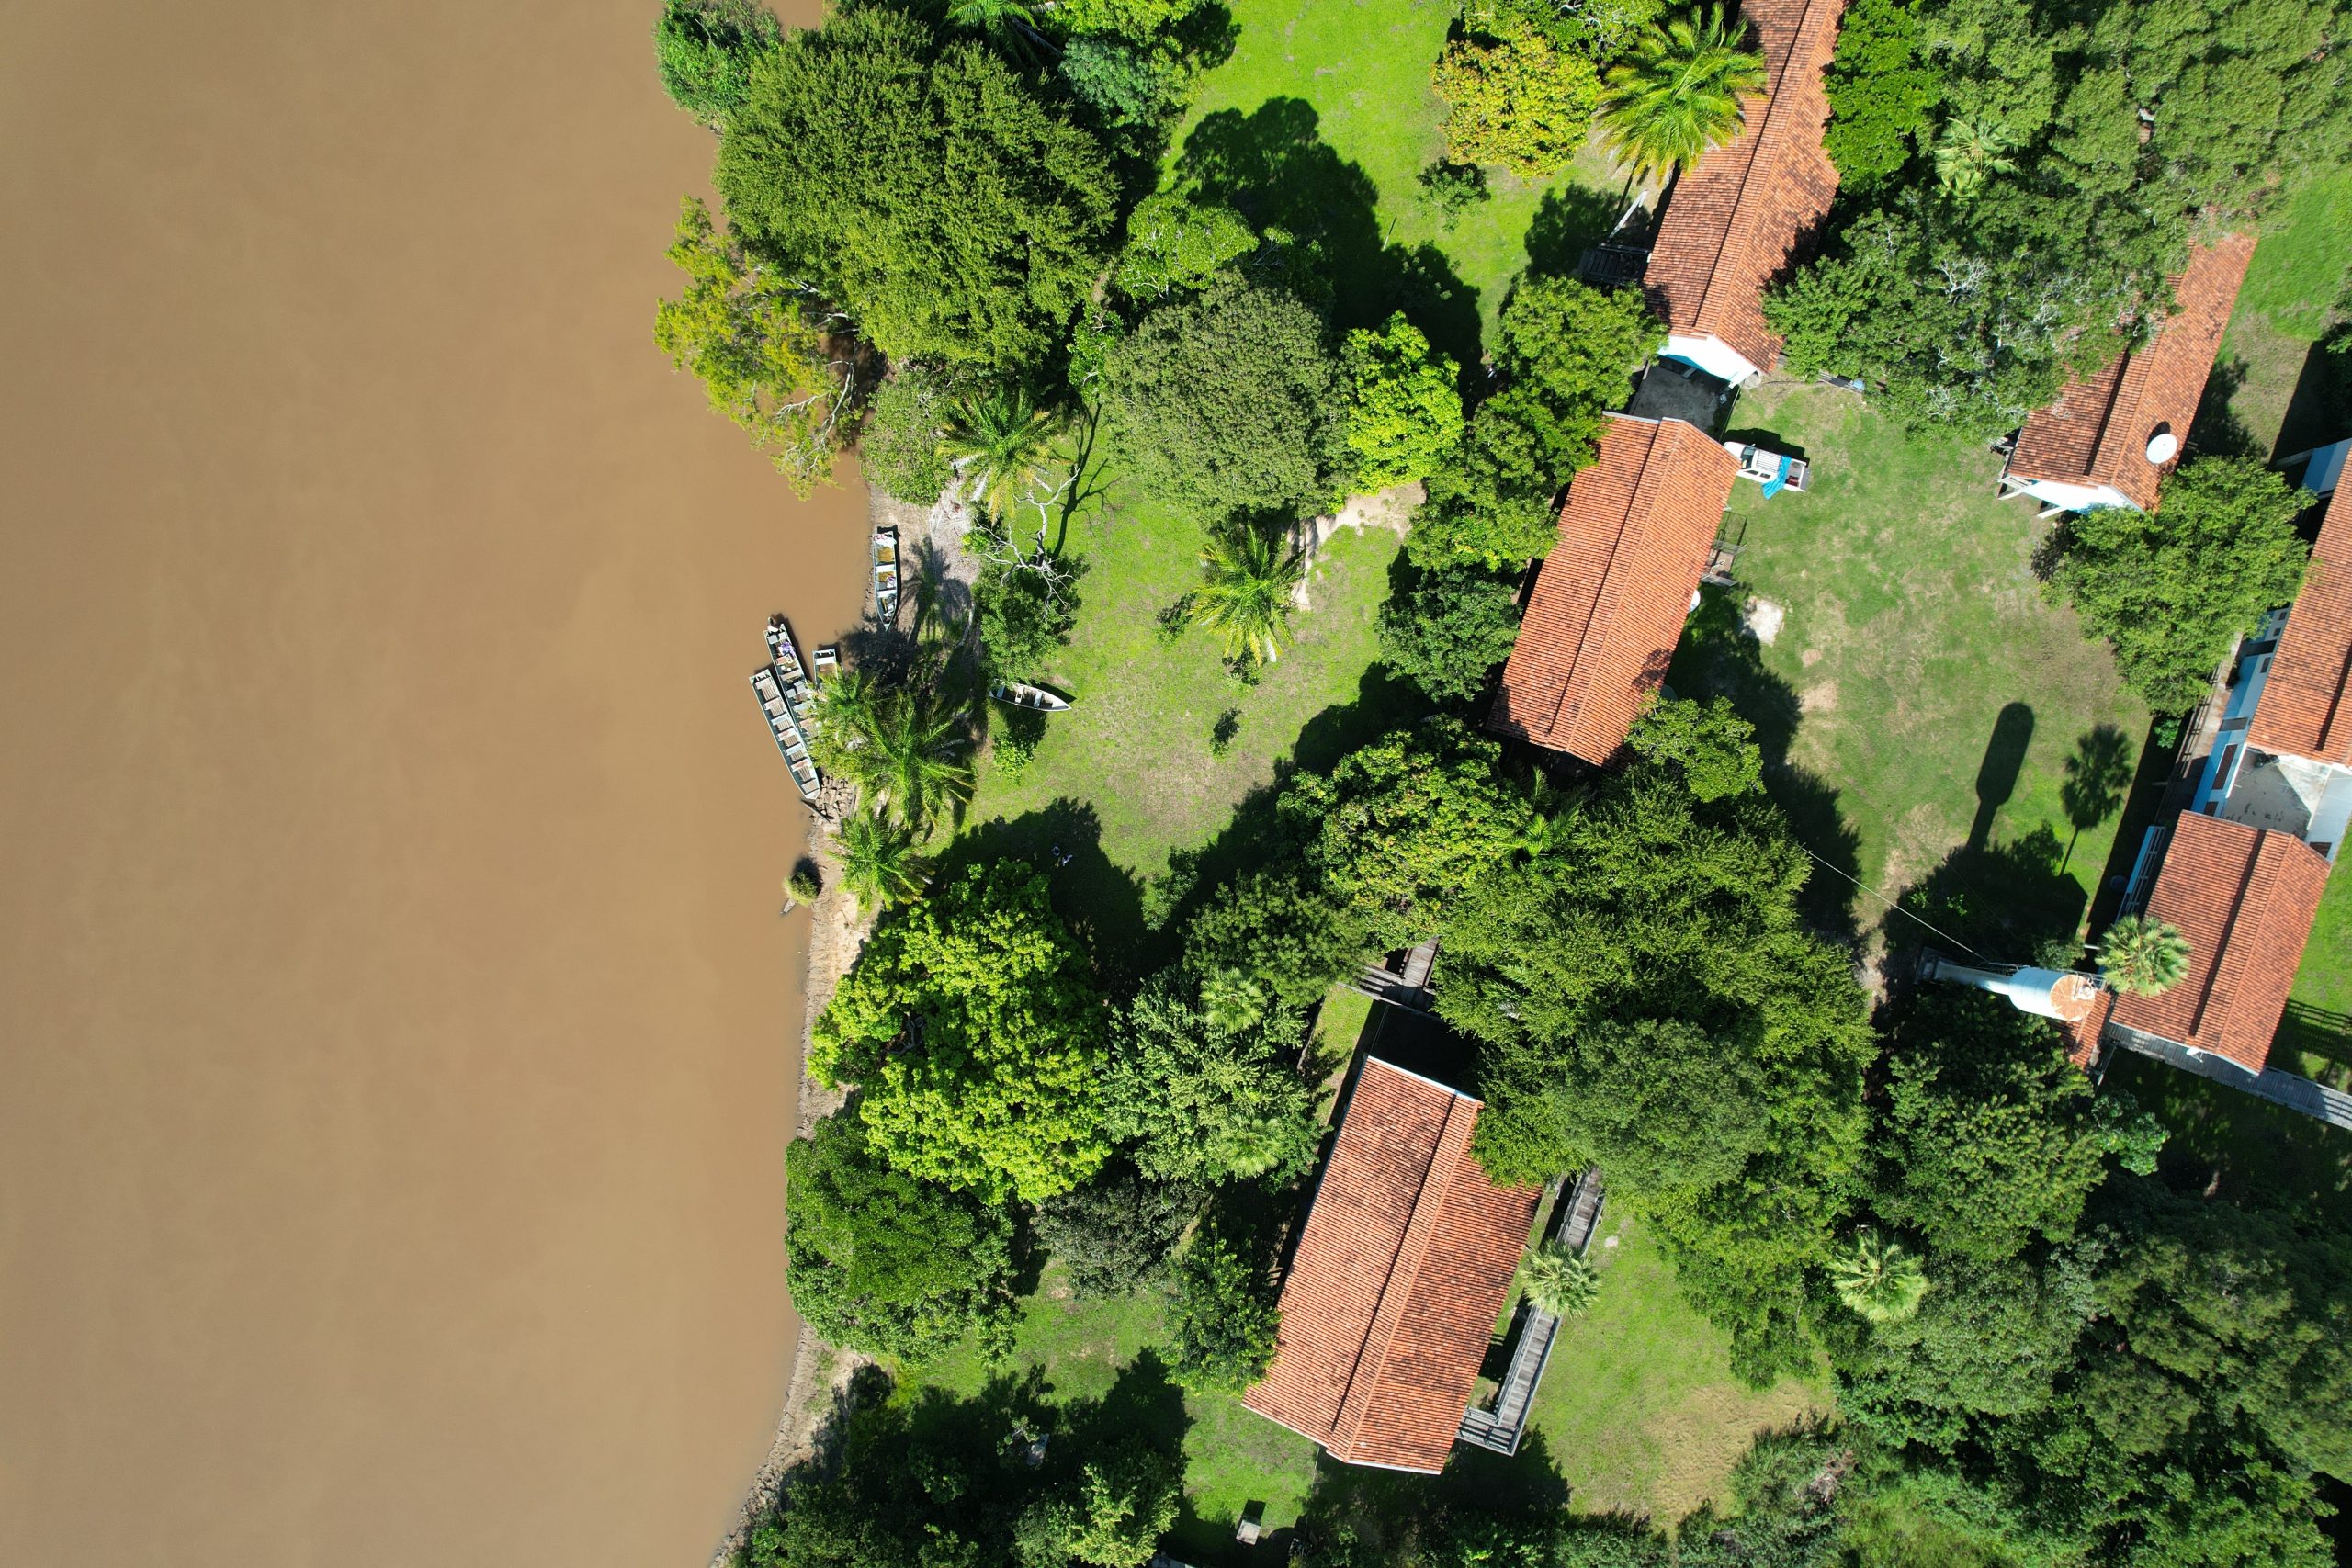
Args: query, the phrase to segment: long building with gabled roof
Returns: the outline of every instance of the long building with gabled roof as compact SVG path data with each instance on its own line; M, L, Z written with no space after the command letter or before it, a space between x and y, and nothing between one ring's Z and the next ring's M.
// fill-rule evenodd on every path
M1789 268L1800 246L1830 210L1839 179L1821 140L1830 114L1825 83L1846 0L1750 0L1739 11L1758 32L1766 63L1766 92L1744 104L1745 126L1731 141L1711 149L1676 183L1647 265L1645 288L1670 331L1665 353L1737 387L1777 367L1781 344L1763 321L1764 290Z

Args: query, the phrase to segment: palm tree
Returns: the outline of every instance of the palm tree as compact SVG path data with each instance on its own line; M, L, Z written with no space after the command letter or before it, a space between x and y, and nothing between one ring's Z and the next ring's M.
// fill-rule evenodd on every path
M1874 1228L1865 1227L1857 1235L1853 1251L1832 1263L1830 1270L1832 1285L1842 1303L1875 1325L1901 1322L1915 1314L1929 1284L1919 1261L1898 1243L1883 1238Z
M2109 927L2100 947L2098 964L2108 983L2118 990L2143 996L2157 996L2180 982L2187 971L2192 949L2187 938L2176 926L2151 920L2143 913L2121 917Z
M2011 154L2018 149L2017 138L2004 123L1995 118L1973 119L1956 117L1948 124L1934 146L1933 160L1939 185L1947 195L1963 202L1974 198L1990 175L2013 173L2018 165Z
M941 450L973 486L973 494L989 514L1002 522L1024 497L1042 489L1046 474L1055 466L1054 445L1067 423L1061 412L1036 405L1025 389L999 387L979 395L958 399L951 407L949 422L941 434Z
M1035 59L1046 46L1045 37L1035 28L1033 11L1018 0L952 0L945 17L951 25L980 32L997 40L1010 53L1023 61Z
M819 763L830 771L852 772L851 756L868 743L879 716L885 694L872 678L857 668L844 668L816 682L810 706L811 730L808 739Z
M838 765L877 810L887 809L905 827L917 830L926 824L942 807L967 796L974 782L971 769L956 756L967 744L958 716L915 692L902 692L882 698L857 746L844 749Z
M1598 1273L1590 1262L1557 1242L1545 1242L1533 1250L1522 1263L1521 1272L1523 1292L1528 1301L1537 1309L1555 1317L1580 1317L1589 1310L1598 1296Z
M876 911L916 896L927 880L928 868L910 829L892 824L876 811L854 811L839 827L841 885L866 911Z
M1265 997L1259 984L1238 969L1229 967L1217 970L1204 978L1200 986L1203 1012L1213 1028L1228 1034L1241 1033L1260 1023L1265 1016Z
M1762 56L1743 47L1747 28L1721 10L1677 17L1645 33L1625 58L1610 71L1600 110L1609 150L1642 178L1659 177L1689 168L1710 148L1730 141L1744 126L1743 98L1764 91L1766 76Z
M1221 635L1227 657L1246 667L1276 661L1286 636L1293 594L1305 571L1304 555L1295 550L1284 557L1283 544L1272 531L1238 523L1213 535L1202 553L1206 581L1190 596L1189 619Z

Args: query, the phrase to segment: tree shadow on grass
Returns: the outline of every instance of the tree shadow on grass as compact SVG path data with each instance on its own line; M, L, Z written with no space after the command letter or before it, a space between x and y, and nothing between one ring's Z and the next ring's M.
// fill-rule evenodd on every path
M1327 284L1333 323L1341 329L1375 325L1403 310L1439 347L1466 366L1478 359L1480 328L1476 293L1457 276L1441 250L1430 243L1411 248L1385 243L1377 220L1378 187L1358 164L1344 159L1319 136L1319 114L1306 100L1287 96L1272 98L1248 113L1230 108L1207 115L1188 135L1177 162L1178 181L1206 199L1228 203L1283 248L1283 268L1291 286L1306 295Z
M1724 697L1754 728L1763 761L1766 791L1788 818L1793 836L1817 861L1800 902L1806 919L1817 929L1849 942L1858 936L1860 920L1877 907L1858 891L1860 837L1839 811L1838 791L1787 758L1804 715L1794 688L1762 666L1759 646L1742 626L1740 592L1711 584L1703 587L1701 605L1690 615L1668 671L1668 682L1678 695L1702 698Z
M1009 859L1023 861L1046 873L1055 910L1089 946L1104 978L1115 993L1123 994L1159 964L1159 958L1143 914L1143 884L1133 873L1113 862L1102 848L1100 818L1091 804L1067 796L1018 817L967 825L943 854L938 874L944 878L965 866Z
M1585 252L1607 239L1625 203L1609 193L1572 183L1547 190L1542 197L1524 240L1529 271L1563 277L1577 276Z
M1146 902L1166 931L1176 934L1204 900L1245 873L1295 854L1302 846L1295 827L1283 821L1276 807L1283 788L1301 772L1324 773L1387 730L1428 715L1430 707L1417 687L1392 675L1385 666L1374 662L1361 674L1355 701L1325 707L1303 727L1289 756L1275 762L1273 780L1246 795L1224 828L1203 845L1171 853L1169 872L1150 887Z
M1913 951L1924 945L1962 949L1956 955L1992 963L2037 964L2070 968L2080 951L2074 939L2086 901L2079 884L2064 870L2065 847L2046 822L2015 840L1956 847L1932 874L1905 891L1897 902L1911 919L1889 921L1890 947Z
M1308 1561L1377 1562L1419 1561L1446 1520L1467 1515L1522 1521L1552 1520L1568 1505L1569 1489L1541 1430L1528 1430L1516 1455L1508 1457L1466 1446L1456 1446L1442 1473L1431 1476L1344 1464L1319 1454L1315 1484L1295 1534ZM1285 1555L1295 1549L1291 1540L1281 1542Z

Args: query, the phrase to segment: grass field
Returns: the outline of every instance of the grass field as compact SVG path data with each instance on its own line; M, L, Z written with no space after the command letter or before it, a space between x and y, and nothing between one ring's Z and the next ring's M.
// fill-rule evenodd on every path
M1622 207L1620 175L1597 148L1589 146L1570 169L1544 181L1525 181L1496 169L1487 171L1489 196L1447 229L1422 197L1415 178L1443 152L1442 107L1428 82L1458 8L1448 0L1230 0L1239 36L1232 57L1205 78L1192 114L1176 137L1175 168L1236 133L1260 147L1275 145L1315 189L1304 194L1321 222L1370 242L1351 249L1357 258L1381 254L1377 266L1340 258L1343 325L1373 319L1401 304L1448 319L1422 321L1433 339L1466 363L1475 358L1479 323L1490 326L1510 280L1527 263L1531 245L1552 265L1567 265L1610 228Z
M2261 234L2221 352L2216 393L2225 403L2237 429L2220 433L2221 441L2243 443L2263 455L2283 457L2345 434L2332 428L2316 375L2309 373L2311 347L2337 319L2352 269L2344 237L2352 231L2352 168L2345 168L2302 187L2263 223Z
M1190 1561L1228 1562L1234 1528L1246 1507L1259 1504L1269 1532L1295 1523L1315 1480L1317 1451L1313 1443L1261 1417L1228 1395L1186 1393L1182 1403L1186 1477L1185 1510L1169 1542L1172 1551ZM1167 1335L1164 1299L1155 1291L1102 1303L1073 1300L1057 1266L1048 1265L1039 1293L1025 1303L1012 1357L992 1368L970 1347L930 1366L911 1371L900 1382L901 1398L933 1387L966 1398L977 1395L990 1378L1041 1369L1056 1401L1101 1398L1115 1379Z
M1669 1266L1642 1227L1621 1209L1607 1216L1591 1250L1600 1274L1600 1295L1589 1315L1564 1325L1531 1417L1571 1488L1572 1506L1580 1512L1634 1511L1669 1527L1703 1501L1724 1502L1728 1473L1758 1431L1786 1426L1829 1404L1826 1392L1788 1379L1761 1394L1745 1388L1729 1372L1727 1337L1682 1302Z
M2291 991L2289 1013L2274 1045L2273 1062L2345 1090L2352 1090L2352 874L2331 875Z
M1763 648L1727 631L1728 603L1695 617L1669 679L1682 692L1726 691L1758 726L1781 796L1809 848L1827 863L1893 897L1948 866L1965 878L1979 853L2004 880L1999 895L2045 904L2052 929L2070 929L2098 887L2122 801L2069 803L2068 761L2097 761L2128 778L2148 728L2145 706L2123 688L2109 654L2083 637L2073 612L2046 599L2029 565L2043 529L2026 502L1996 501L1998 457L1969 443L1911 434L1834 388L1767 389L1741 399L1734 426L1813 460L1811 491L1763 500L1758 486L1739 482L1724 526L1743 546L1735 569L1746 590L1786 611L1773 643ZM1884 912L1877 899L1826 874L1815 885L1867 931Z

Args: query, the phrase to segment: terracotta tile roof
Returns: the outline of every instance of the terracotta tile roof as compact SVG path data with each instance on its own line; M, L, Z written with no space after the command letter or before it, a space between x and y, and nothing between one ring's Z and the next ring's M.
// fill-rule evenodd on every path
M2158 997L2121 996L2113 1009L2113 1022L2225 1057L2255 1072L2263 1069L2312 924L2329 868L2327 860L2292 834L2260 829L2196 813L2184 813L2177 821L2145 910L2151 918L2177 927L2191 942L2190 968L2181 983Z
M2352 483L2338 488L2330 502L2299 592L2276 650L2248 733L2249 743L2263 750L2352 767Z
M1730 142L1709 150L1675 185L1645 274L1645 289L1674 333L1718 336L1759 369L1771 369L1779 359L1780 341L1766 329L1761 311L1763 288L1785 269L1798 243L1828 213L1838 186L1838 172L1821 147L1829 112L1825 82L1845 0L1747 0L1739 12L1757 28L1766 62L1766 95L1747 102L1745 128Z
M2031 414L2019 434L2006 470L2016 478L2091 486L2109 484L2135 507L2154 511L2162 479L2176 460L2152 465L2145 455L2149 441L2161 424L2185 441L2195 416L2255 245L2253 236L2232 236L2192 252L2188 266L2173 283L2178 307L2140 350L2119 356L2095 376L2068 384L2056 402Z
M1574 477L1560 519L1555 547L1544 563L1510 660L1489 728L1603 764L1621 750L1639 708L1663 681L1737 474L1737 461L1718 444L1687 423L1611 416L1595 462Z
M1468 1151L1480 1102L1374 1058L1367 1058L1349 1100L1282 1293L1279 1349L1265 1377L1244 1395L1249 1407L1317 1441L1340 1461L1425 1472L1440 1471L1453 1444L1533 1220L1539 1191L1495 1187Z
M2081 1018L2058 1021L2057 1026L2064 1039L2070 1064L2086 1070L2095 1064L2099 1055L2102 1034L2115 1004L2116 993L2101 987L2095 993L2089 1010Z

